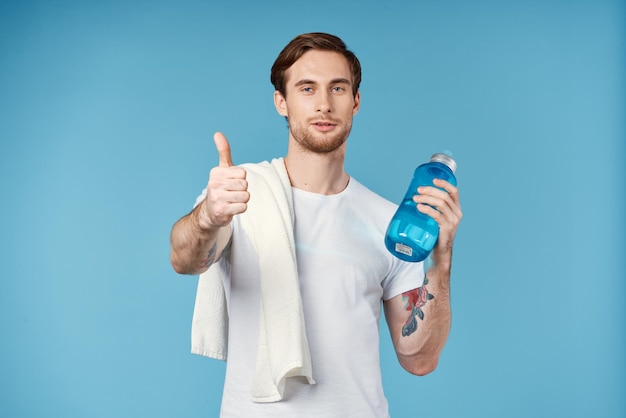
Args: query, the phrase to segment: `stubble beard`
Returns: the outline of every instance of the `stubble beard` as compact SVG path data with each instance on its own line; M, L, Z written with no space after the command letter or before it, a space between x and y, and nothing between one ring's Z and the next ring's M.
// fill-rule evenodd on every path
M314 153L323 154L328 154L333 152L340 148L346 141L351 131L352 121L347 121L337 133L312 133L306 128L309 126L303 126L299 124L295 125L291 123L287 120L290 133L296 142L304 149Z

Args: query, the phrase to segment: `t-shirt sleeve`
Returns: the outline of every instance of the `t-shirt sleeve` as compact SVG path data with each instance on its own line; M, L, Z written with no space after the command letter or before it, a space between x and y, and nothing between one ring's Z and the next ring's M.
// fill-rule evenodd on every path
M422 286L425 278L424 262L406 262L389 255L392 259L391 263L391 267L387 276L383 281L383 300L388 300L398 295L408 291Z

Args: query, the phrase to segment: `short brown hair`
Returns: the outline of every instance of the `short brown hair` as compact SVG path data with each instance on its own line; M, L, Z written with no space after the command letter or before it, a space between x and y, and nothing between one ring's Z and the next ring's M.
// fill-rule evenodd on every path
M272 66L270 79L276 90L286 97L286 71L306 52L313 49L317 50L338 52L344 56L348 61L351 70L352 82L352 90L354 97L358 91L361 80L361 68L360 63L354 53L347 49L346 45L339 37L325 33L316 32L314 33L303 34L298 36L288 43L279 55Z

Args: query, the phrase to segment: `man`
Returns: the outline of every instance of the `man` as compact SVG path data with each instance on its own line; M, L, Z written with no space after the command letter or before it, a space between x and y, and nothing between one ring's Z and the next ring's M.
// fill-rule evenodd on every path
M384 247L384 232L397 206L368 190L344 171L347 138L360 104L359 86L361 74L359 61L340 39L329 34L313 33L298 36L283 49L272 68L271 80L275 87L274 102L277 112L287 119L289 128L288 150L284 160L273 161L288 174L288 202L292 203L293 235L297 265L297 283L306 332L305 359L309 348L312 380L304 372L288 379L275 402L252 401L250 395L259 361L259 337L268 325L259 320L259 313L284 307L267 306L267 299L258 299L269 284L261 284L265 260L259 253L279 238L252 238L246 232L246 219L257 197L249 189L254 166L233 166L228 141L222 133L215 133L214 140L219 156L219 165L211 170L207 187L193 211L174 224L171 237L171 263L179 274L199 274L219 265L228 301L228 358L222 405L222 416L387 417L388 408L380 377L378 324L381 301L399 362L410 373L423 376L435 369L450 328L449 287L453 240L462 215L457 188L442 180L436 180L433 187L421 188L414 198L416 209L433 217L440 226L439 240L431 255L432 263L425 277L423 263L406 263L392 256Z

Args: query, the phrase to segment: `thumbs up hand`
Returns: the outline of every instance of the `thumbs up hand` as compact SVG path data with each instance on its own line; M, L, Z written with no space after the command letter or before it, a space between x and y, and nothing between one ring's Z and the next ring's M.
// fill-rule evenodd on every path
M246 180L246 170L240 167L233 166L229 142L222 133L218 132L214 134L214 141L219 157L219 164L211 170L207 187L207 197L202 203L203 208L199 221L200 226L205 229L217 228L227 226L235 215L245 212L250 196L248 190L248 184Z

